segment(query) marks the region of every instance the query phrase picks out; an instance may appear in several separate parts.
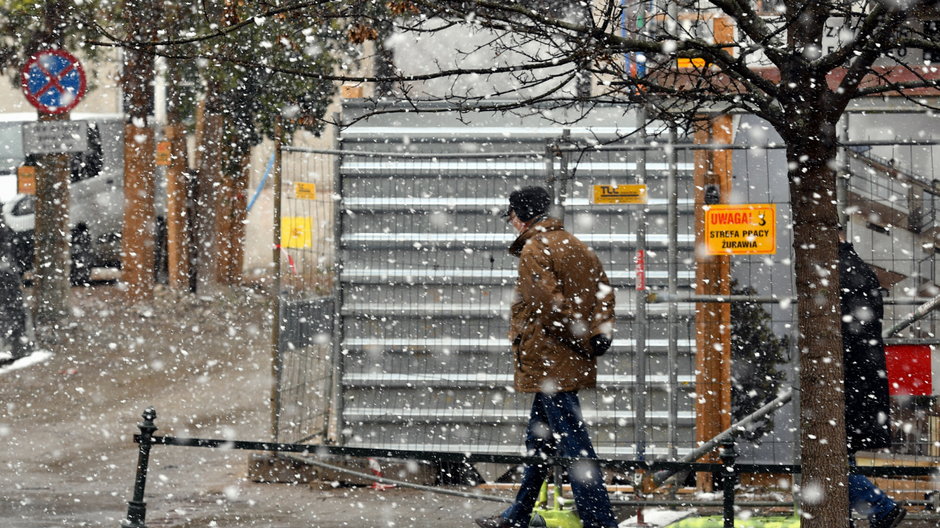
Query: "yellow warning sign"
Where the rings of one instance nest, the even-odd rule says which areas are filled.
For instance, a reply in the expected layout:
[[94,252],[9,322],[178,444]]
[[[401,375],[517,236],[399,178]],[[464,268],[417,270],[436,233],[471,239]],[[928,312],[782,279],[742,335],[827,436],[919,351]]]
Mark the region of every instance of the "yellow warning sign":
[[281,246],[285,248],[309,248],[313,246],[312,225],[312,217],[283,217],[281,221]]
[[775,231],[776,209],[775,204],[745,204],[741,205],[705,205],[705,236],[708,253],[714,255],[739,254],[776,254],[776,229]]
[[646,185],[638,184],[627,184],[623,185],[593,185],[593,203],[598,204],[642,204],[647,203],[647,189]]
[[298,182],[294,182],[294,194],[296,199],[316,200],[316,183]]
[[708,64],[704,58],[695,57],[691,58],[677,58],[677,67],[682,69],[695,68],[703,68]]
[[32,166],[21,166],[17,168],[17,192],[23,194],[36,194],[36,167]]

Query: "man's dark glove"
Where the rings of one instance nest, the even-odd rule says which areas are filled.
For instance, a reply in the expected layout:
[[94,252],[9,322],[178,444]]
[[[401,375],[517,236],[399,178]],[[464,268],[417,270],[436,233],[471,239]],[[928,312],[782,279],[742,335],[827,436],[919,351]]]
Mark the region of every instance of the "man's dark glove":
[[591,345],[594,356],[597,357],[603,356],[609,349],[612,343],[611,338],[604,334],[598,334],[591,338]]

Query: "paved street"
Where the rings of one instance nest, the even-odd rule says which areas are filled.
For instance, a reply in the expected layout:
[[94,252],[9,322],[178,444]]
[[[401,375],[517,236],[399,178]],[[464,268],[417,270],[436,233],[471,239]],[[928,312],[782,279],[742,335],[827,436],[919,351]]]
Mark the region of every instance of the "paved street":
[[[70,342],[55,354],[38,353],[27,361],[0,367],[0,436],[0,528],[103,527],[118,528],[132,496],[137,447],[132,441],[142,410],[151,405],[157,409],[157,434],[247,440],[268,440],[269,351],[263,311],[264,298],[254,293],[235,294],[218,303],[160,292],[152,305],[132,307],[121,303],[115,287],[106,284],[73,291],[74,307],[81,323],[70,330]],[[333,487],[328,484],[257,484],[246,479],[249,452],[215,449],[154,446],[146,498],[148,528],[251,528],[413,527],[417,528],[472,527],[472,517],[499,511],[501,503],[447,496],[400,488],[381,491],[363,487]],[[939,524],[911,521],[904,527],[921,528]],[[622,508],[619,519],[630,513]]]

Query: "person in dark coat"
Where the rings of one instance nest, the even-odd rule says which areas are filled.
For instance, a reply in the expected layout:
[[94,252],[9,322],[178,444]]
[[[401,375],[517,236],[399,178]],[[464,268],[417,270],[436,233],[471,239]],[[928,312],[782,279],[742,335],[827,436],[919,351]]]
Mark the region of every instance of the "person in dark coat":
[[[890,447],[889,412],[889,394],[882,326],[884,313],[881,286],[875,273],[858,255],[851,244],[843,240],[839,247],[840,277],[845,403],[846,442],[849,455],[850,468],[855,468],[855,454],[859,451],[870,451]],[[849,477],[849,501],[855,510],[868,517],[871,528],[893,528],[899,525],[907,512],[864,476],[852,473]]]
[[[596,254],[580,240],[564,229],[561,221],[547,215],[552,199],[542,187],[527,187],[511,193],[506,218],[520,234],[508,251],[519,260],[515,299],[511,308],[510,339],[515,368],[515,387],[517,391],[534,395],[525,443],[528,456],[559,456],[577,459],[568,469],[576,507],[584,528],[609,528],[617,526],[594,449],[581,413],[578,390],[596,386],[596,358],[610,348],[614,318],[615,294]],[[550,468],[548,464],[527,464],[514,503],[500,515],[474,519],[481,528],[521,528],[529,525],[532,509]]]
[[32,343],[28,340],[26,324],[27,319],[22,290],[22,280],[14,254],[12,237],[13,233],[5,224],[0,216],[0,341],[8,343],[12,352],[13,359],[18,359],[29,354],[32,349]]

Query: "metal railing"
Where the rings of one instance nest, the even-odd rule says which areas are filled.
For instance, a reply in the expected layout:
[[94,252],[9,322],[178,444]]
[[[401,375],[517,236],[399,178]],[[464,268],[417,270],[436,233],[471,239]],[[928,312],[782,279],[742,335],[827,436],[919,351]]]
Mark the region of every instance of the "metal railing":
[[[139,433],[132,438],[138,445],[138,455],[132,499],[128,501],[127,516],[121,523],[121,528],[146,528],[146,487],[152,448],[156,446],[169,446],[283,453],[303,456],[308,464],[347,473],[361,479],[415,488],[436,493],[472,499],[502,502],[509,501],[504,497],[408,483],[342,468],[316,460],[329,456],[337,457],[390,458],[425,461],[439,464],[444,462],[466,464],[487,462],[512,465],[529,464],[545,464],[566,468],[579,459],[555,456],[548,458],[512,455],[414,451],[401,449],[381,449],[324,445],[165,436],[156,436],[156,409],[148,408],[142,414],[142,420],[138,425]],[[612,504],[642,506],[721,506],[724,526],[733,527],[737,506],[759,507],[781,507],[780,501],[737,501],[736,497],[740,476],[747,474],[798,474],[801,470],[800,465],[738,463],[733,434],[722,436],[720,463],[701,463],[685,461],[647,461],[608,459],[597,460],[603,468],[612,470],[650,475],[695,472],[707,472],[720,475],[722,500],[665,500],[659,499],[623,501],[612,501]],[[864,475],[889,477],[896,476],[937,477],[940,473],[936,467],[914,466],[858,466],[857,472]],[[935,507],[935,500],[900,501],[906,505],[917,505],[931,509]]]

